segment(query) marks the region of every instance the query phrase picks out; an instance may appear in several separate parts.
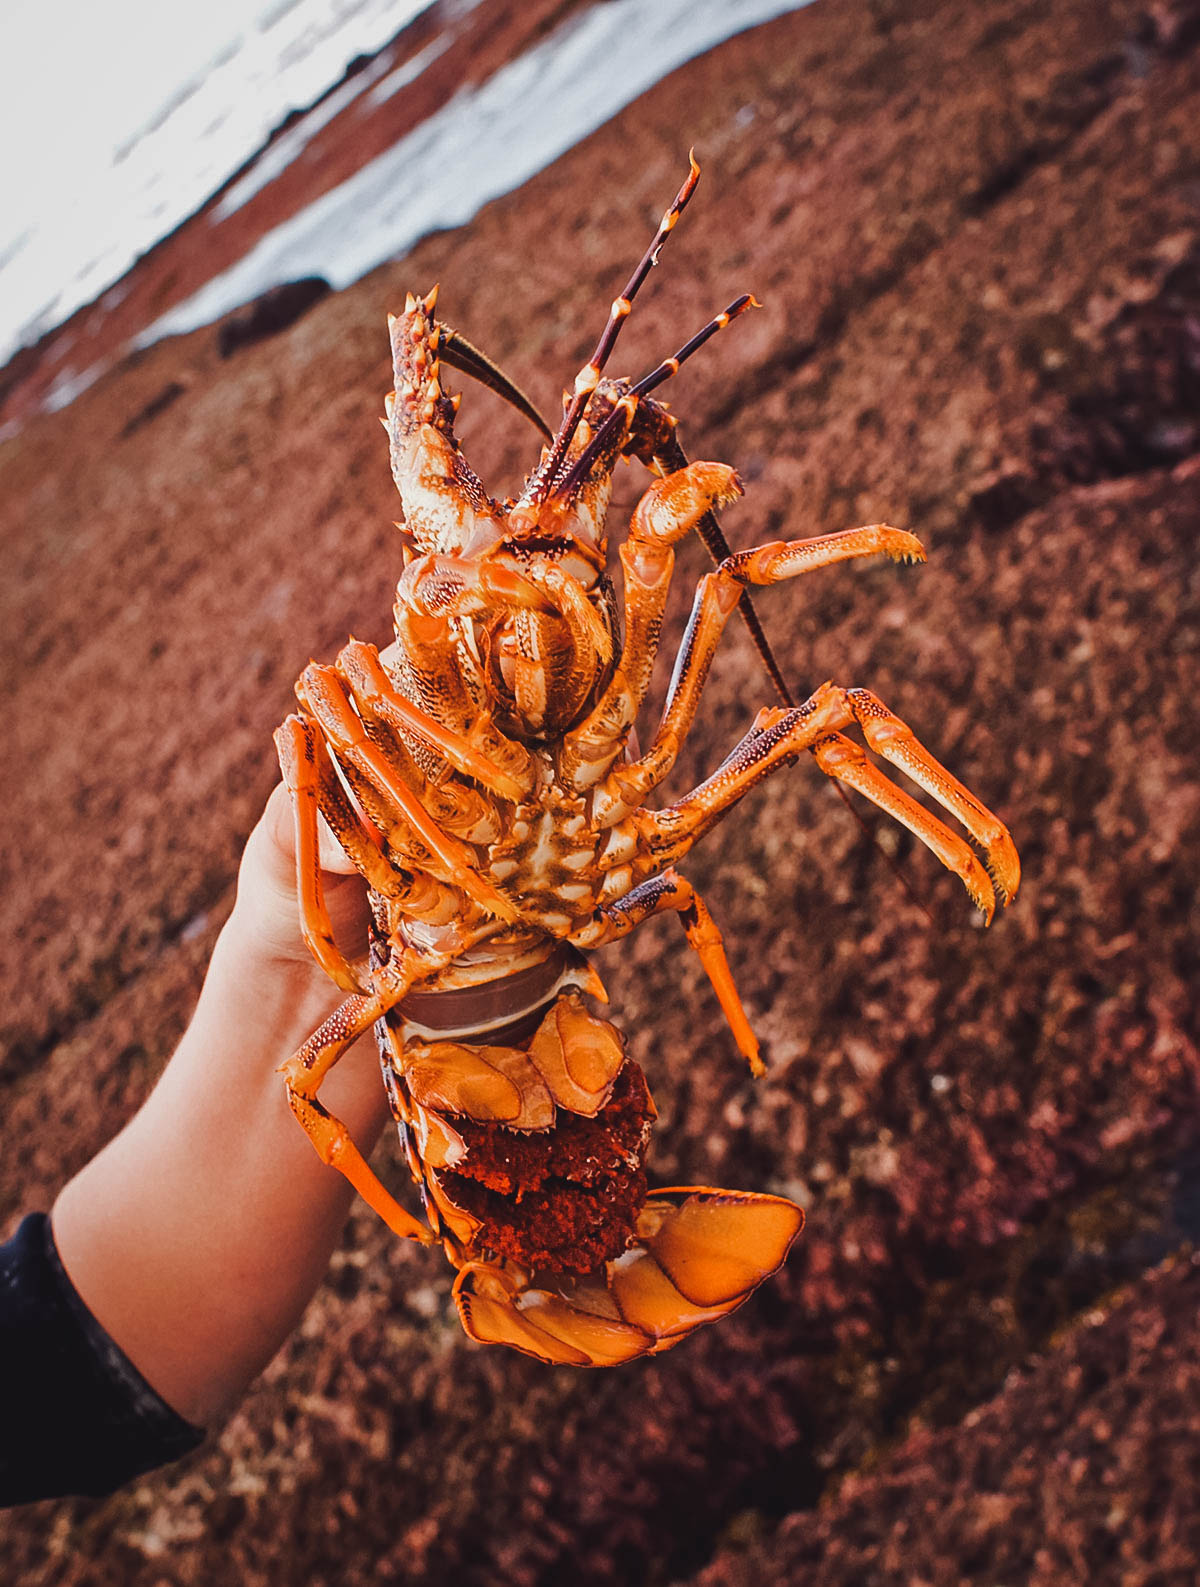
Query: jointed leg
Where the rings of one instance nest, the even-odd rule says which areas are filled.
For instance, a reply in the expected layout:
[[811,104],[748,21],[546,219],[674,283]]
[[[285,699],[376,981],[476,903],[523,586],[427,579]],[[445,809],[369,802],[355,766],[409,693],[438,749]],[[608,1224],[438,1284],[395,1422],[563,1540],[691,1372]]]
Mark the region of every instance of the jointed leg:
[[820,740],[814,747],[814,759],[825,774],[853,789],[907,828],[934,853],[944,866],[959,877],[975,904],[990,923],[995,907],[995,891],[986,871],[967,843],[887,778],[867,758],[860,746],[839,734]]
[[659,811],[640,809],[630,818],[641,834],[644,855],[634,865],[649,872],[679,860],[731,808],[766,776],[782,765],[789,764],[842,724],[832,685],[826,685],[804,705],[788,710],[778,708],[761,710],[753,726],[716,771],[687,795]]
[[[295,828],[297,879],[302,935],[313,957],[335,984],[347,992],[363,991],[362,982],[337,945],[324,900],[319,853],[319,819],[323,770],[333,776],[322,736],[309,721],[290,715],[274,734],[283,778],[291,800]],[[335,832],[346,848],[346,838],[335,827]],[[364,846],[369,841],[359,827]],[[337,791],[348,808],[340,785]],[[339,821],[338,825],[344,826],[349,837],[349,825]]]
[[[798,704],[772,651],[748,591],[743,589],[737,609],[780,704],[788,707]],[[732,550],[714,510],[709,510],[696,522],[695,529],[709,553],[713,563],[718,566],[732,555]],[[652,453],[650,460],[652,467],[664,474],[672,473],[688,466],[688,460],[671,422]],[[641,407],[657,406],[652,399],[647,399]]]
[[603,907],[598,917],[569,940],[581,948],[597,947],[626,936],[650,916],[671,910],[679,915],[690,945],[699,957],[743,1056],[755,1077],[766,1073],[757,1042],[735,986],[724,950],[722,936],[702,900],[689,882],[669,869],[634,888],[620,900]]
[[384,993],[356,994],[347,999],[280,1070],[285,1079],[290,1106],[324,1162],[340,1171],[397,1236],[427,1244],[436,1243],[436,1236],[401,1207],[381,1183],[352,1140],[344,1124],[328,1112],[316,1094],[324,1078],[352,1043],[403,996],[403,986]]
[[368,737],[363,723],[352,708],[342,679],[333,668],[310,663],[303,673],[296,690],[338,754],[393,806],[397,817],[440,867],[443,881],[447,879],[496,917],[513,922],[518,916],[513,904],[480,874],[473,849],[439,828],[416,794],[398,774],[378,745]]
[[442,756],[454,769],[507,800],[517,802],[529,794],[532,775],[528,753],[514,741],[509,741],[511,762],[520,754],[522,777],[481,752],[463,735],[443,726],[437,719],[399,693],[386,673],[375,646],[353,639],[338,655],[336,666],[351,688],[361,713],[369,714],[386,723],[407,742],[414,737]]
[[868,763],[839,732],[857,721],[872,749],[899,766],[963,823],[985,850],[991,870],[1005,902],[1015,894],[1021,876],[1015,848],[1005,827],[921,746],[909,728],[866,690],[847,690],[827,683],[800,708],[762,711],[754,727],[713,775],[687,796],[659,812],[640,810],[632,818],[642,834],[644,853],[634,866],[648,871],[676,861],[764,776],[808,750],[815,750],[824,771],[852,786],[908,826],[962,881],[989,921],[996,901],[991,882],[965,843]]
[[654,740],[641,760],[613,768],[606,792],[630,805],[637,805],[669,772],[694,719],[708,671],[725,626],[747,584],[771,584],[845,560],[884,553],[896,560],[922,560],[924,552],[914,536],[879,523],[812,539],[775,543],[734,554],[699,581],[689,621],[679,649],[661,723]]
[[867,689],[857,688],[846,691],[846,702],[862,732],[869,748],[897,767],[961,822],[986,854],[990,871],[1005,904],[1015,896],[1020,882],[1020,863],[1014,844],[1005,826],[922,746],[910,728]]
[[625,644],[615,673],[586,719],[565,735],[559,757],[559,775],[579,788],[591,786],[602,776],[622,749],[630,727],[648,691],[674,565],[673,545],[694,529],[698,521],[717,504],[725,504],[741,492],[735,471],[722,464],[697,463],[656,482],[645,492],[634,511],[628,539],[620,548],[625,588]]

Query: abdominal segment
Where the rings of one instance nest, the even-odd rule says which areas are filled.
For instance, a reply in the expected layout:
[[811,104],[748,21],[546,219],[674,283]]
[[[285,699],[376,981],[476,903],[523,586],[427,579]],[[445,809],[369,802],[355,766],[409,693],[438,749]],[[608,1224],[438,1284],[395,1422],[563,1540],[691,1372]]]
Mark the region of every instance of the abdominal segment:
[[592,1119],[559,1109],[553,1126],[546,1132],[518,1132],[502,1126],[456,1118],[450,1121],[466,1144],[466,1155],[458,1168],[440,1174],[442,1187],[449,1199],[481,1221],[475,1241],[493,1256],[507,1256],[525,1266],[588,1273],[623,1252],[633,1241],[636,1221],[648,1194],[644,1158],[655,1110],[640,1067],[628,1058],[619,1072],[607,1103]]
[[385,1057],[389,1089],[414,1176],[422,1186],[429,1220],[453,1248],[454,1260],[507,1259],[528,1270],[583,1274],[594,1272],[632,1246],[647,1193],[645,1158],[655,1110],[641,1067],[626,1056],[617,1028],[593,1015],[576,991],[557,996],[532,1031],[503,1043],[477,1044],[464,1040],[421,1042],[389,1026]]

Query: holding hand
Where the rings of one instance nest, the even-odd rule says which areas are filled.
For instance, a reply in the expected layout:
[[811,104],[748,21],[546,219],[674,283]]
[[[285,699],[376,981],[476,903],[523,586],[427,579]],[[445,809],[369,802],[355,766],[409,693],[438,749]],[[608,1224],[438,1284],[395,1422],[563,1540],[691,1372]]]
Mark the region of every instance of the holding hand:
[[[185,1419],[201,1425],[234,1403],[292,1330],[323,1274],[346,1217],[352,1191],[340,1174],[321,1163],[290,1112],[277,1069],[338,1004],[342,996],[313,962],[300,933],[291,812],[283,788],[277,786],[245,847],[234,908],[218,939],[193,1020],[148,1101],[120,1134],[63,1189],[53,1210],[53,1235],[67,1273],[93,1314],[157,1392]],[[328,1100],[365,1155],[370,1153],[388,1113],[372,1038],[351,1050],[328,1081]],[[329,833],[323,830],[321,855],[326,896],[338,941],[352,958],[365,952],[368,915],[365,887]]]

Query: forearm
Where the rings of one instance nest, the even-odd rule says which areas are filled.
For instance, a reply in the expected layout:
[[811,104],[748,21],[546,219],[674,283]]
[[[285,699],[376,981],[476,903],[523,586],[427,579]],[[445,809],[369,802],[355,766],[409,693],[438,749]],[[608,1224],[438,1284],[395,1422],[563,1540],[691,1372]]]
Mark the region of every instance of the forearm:
[[[239,905],[219,938],[195,1015],[152,1096],[121,1134],[62,1191],[53,1213],[54,1235],[66,1270],[92,1312],[161,1396],[188,1420],[202,1424],[236,1399],[294,1326],[323,1273],[344,1221],[352,1193],[341,1175],[322,1164],[291,1113],[276,1069],[338,1003],[341,995],[310,962],[263,954],[252,909]],[[349,1051],[322,1089],[322,1101],[347,1124],[359,1147],[368,1154],[386,1117],[386,1102],[370,1037]]]

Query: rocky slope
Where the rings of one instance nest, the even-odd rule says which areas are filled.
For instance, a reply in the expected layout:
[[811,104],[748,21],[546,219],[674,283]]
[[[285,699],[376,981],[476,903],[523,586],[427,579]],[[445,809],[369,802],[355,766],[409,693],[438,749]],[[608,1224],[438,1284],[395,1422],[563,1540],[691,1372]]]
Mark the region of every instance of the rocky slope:
[[[701,975],[669,923],[647,927],[601,967],[661,1107],[655,1177],[787,1190],[810,1204],[810,1227],[784,1273],[732,1319],[656,1363],[583,1375],[468,1346],[450,1317],[447,1272],[434,1257],[397,1247],[362,1208],[302,1329],[206,1451],[106,1503],[34,1508],[0,1521],[5,1577],[25,1583],[639,1583],[1186,1583],[1196,1579],[1200,1377],[1193,1349],[1200,1087],[1190,917],[1198,881],[1195,538],[1200,510],[1200,11],[1193,2],[842,0],[784,18],[692,63],[517,193],[316,307],[287,333],[220,361],[211,329],[152,349],[1,448],[10,822],[4,842],[4,1209],[41,1206],[144,1095],[183,1025],[249,829],[274,777],[269,737],[306,657],[386,632],[396,516],[377,417],[388,374],[383,314],[405,291],[441,280],[443,310],[549,407],[582,357],[696,143],[706,179],[622,341],[621,367],[646,369],[742,288],[766,302],[689,365],[672,394],[691,454],[734,461],[748,489],[726,526],[736,544],[884,518],[923,535],[928,566],[839,568],[764,594],[759,604],[787,671],[804,690],[829,677],[875,688],[1014,828],[1027,872],[1019,902],[985,934],[953,881],[885,823],[867,817],[935,918],[904,893],[813,767],[769,783],[687,866],[720,922],[772,1071],[758,1086],[744,1080]],[[764,694],[745,642],[730,634],[673,787],[683,789],[719,760]],[[467,452],[497,489],[516,482],[533,453],[522,423],[473,390],[462,409]]]

